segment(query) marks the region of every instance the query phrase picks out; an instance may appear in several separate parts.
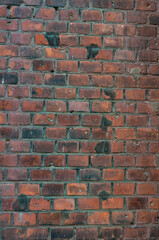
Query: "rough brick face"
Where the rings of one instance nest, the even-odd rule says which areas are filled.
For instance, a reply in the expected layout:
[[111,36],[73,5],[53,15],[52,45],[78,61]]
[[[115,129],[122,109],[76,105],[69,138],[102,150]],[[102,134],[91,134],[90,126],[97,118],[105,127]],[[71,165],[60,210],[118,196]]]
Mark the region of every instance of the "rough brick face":
[[155,240],[159,239],[158,221],[159,201],[159,65],[159,4],[157,0],[5,0],[0,0],[0,133],[0,240],[55,240],[59,239],[94,240],[130,240]]

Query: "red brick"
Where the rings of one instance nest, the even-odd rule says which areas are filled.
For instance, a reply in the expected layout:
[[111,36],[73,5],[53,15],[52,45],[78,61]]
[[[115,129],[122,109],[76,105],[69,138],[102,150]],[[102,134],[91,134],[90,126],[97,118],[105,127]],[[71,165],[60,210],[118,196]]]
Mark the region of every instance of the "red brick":
[[88,23],[77,23],[73,22],[69,24],[69,31],[70,33],[85,34],[89,34],[90,32],[90,24]]
[[37,6],[42,5],[42,0],[24,0],[24,2],[26,5]]
[[149,208],[152,209],[159,209],[159,198],[149,198]]
[[27,183],[29,184],[19,184],[18,189],[18,195],[23,194],[33,196],[40,195],[40,189],[38,184],[31,184]]
[[79,102],[81,101],[75,102],[76,101],[71,101],[69,104],[69,111],[74,112],[89,112],[89,102],[81,102],[83,101]]
[[136,166],[139,167],[155,167],[156,165],[155,164],[155,160],[154,156],[150,155],[139,155],[138,157],[137,155],[136,162]]
[[27,180],[28,176],[27,170],[25,169],[8,169],[7,172],[7,180],[14,181],[20,181]]
[[79,143],[74,141],[75,142],[71,141],[58,141],[58,152],[67,153],[65,152],[70,153],[77,153],[79,150]]
[[111,156],[106,156],[102,155],[104,156],[91,156],[91,163],[93,167],[100,167],[101,168],[102,167],[103,168],[112,166],[111,165]]
[[38,114],[34,115],[34,120],[33,118],[34,125],[46,125],[50,126],[55,125],[55,115],[53,114]]
[[66,58],[66,54],[64,50],[57,49],[53,48],[45,48],[45,56],[46,58],[50,58],[65,59]]
[[128,23],[144,24],[145,24],[147,20],[147,16],[146,13],[136,12],[128,12],[127,19]]
[[125,237],[129,239],[133,239],[136,238],[141,239],[145,239],[146,235],[146,228],[142,227],[138,227],[132,228],[128,227],[126,228],[125,229]]
[[99,75],[96,75],[92,76],[92,85],[98,87],[112,87],[113,85],[113,80],[112,76],[108,76],[102,75],[104,76]]
[[54,67],[53,65],[53,61],[49,60],[34,60],[33,63],[33,69],[36,71],[53,71]]
[[132,210],[133,209],[146,209],[147,207],[147,198],[143,197],[130,197],[127,199],[127,203],[128,209]]
[[68,99],[75,99],[76,97],[76,89],[70,88],[55,88],[55,98]]
[[4,184],[0,184],[0,192],[1,196],[14,196],[15,194],[15,184],[10,184],[6,183]]
[[43,107],[43,102],[41,101],[33,101],[23,100],[22,103],[22,110],[25,112],[38,112],[42,111]]
[[138,211],[137,214],[137,223],[157,223],[158,219],[157,221],[157,212],[153,212],[147,211],[146,212],[142,211]]
[[66,102],[62,101],[46,101],[46,111],[51,112],[66,112]]
[[114,4],[115,9],[130,10],[132,10],[134,7],[134,0],[115,0],[115,4],[114,2],[115,6]]
[[106,22],[110,22],[121,23],[123,22],[124,17],[122,12],[116,12],[110,11],[112,12],[106,11],[108,12],[105,12],[104,18]]
[[102,201],[102,208],[105,209],[122,209],[124,205],[124,202],[122,198],[109,198],[109,199]]
[[102,21],[103,17],[101,12],[97,10],[84,10],[83,9],[82,14],[81,16],[83,21]]
[[16,57],[18,54],[18,47],[16,46],[2,46],[1,44],[0,49],[0,56],[9,56]]
[[101,47],[102,43],[102,41],[101,37],[97,36],[91,37],[93,36],[82,36],[81,39],[81,43],[80,41],[82,47],[83,46],[88,46],[92,44],[94,44],[98,46],[99,47]]
[[119,36],[134,36],[135,34],[135,27],[132,25],[118,25],[118,23],[115,27],[115,34]]
[[147,140],[157,140],[159,136],[159,131],[157,129],[149,128],[138,128],[137,133],[139,141],[140,140],[144,139]]
[[104,47],[119,48],[123,48],[125,44],[125,42],[124,38],[120,37],[104,37]]
[[120,74],[124,73],[124,64],[122,63],[104,63],[103,68],[103,72],[106,73],[115,73]]
[[107,239],[111,239],[112,237],[112,236],[116,238],[116,239],[119,238],[123,239],[123,235],[122,228],[120,227],[106,227],[101,229],[101,234],[102,238]]
[[102,70],[102,66],[100,62],[92,62],[84,61],[80,63],[81,72],[88,73],[100,73]]
[[134,215],[132,212],[112,212],[112,220],[113,224],[121,225],[122,223],[122,225],[129,224],[133,224],[134,220],[133,221]]
[[70,213],[69,215],[69,219],[65,219],[67,220],[63,223],[66,225],[82,225],[86,223],[86,214],[84,213],[72,212],[74,213]]
[[66,169],[62,170],[64,169],[59,169],[55,170],[55,175],[54,177],[56,181],[75,181],[76,179],[76,171],[74,170]]
[[60,72],[77,72],[78,70],[78,63],[74,61],[75,62],[69,61],[57,61],[56,66],[57,71]]
[[47,138],[58,139],[65,139],[67,134],[66,128],[47,128],[46,132],[46,136]]
[[17,226],[32,226],[36,224],[36,217],[35,213],[14,213],[14,225]]
[[10,141],[9,146],[10,151],[13,152],[17,152],[21,153],[22,152],[29,152],[30,143],[26,141]]
[[24,98],[22,97],[26,98],[30,96],[30,88],[26,87],[19,87],[9,86],[8,89],[8,95],[9,97],[20,98]]
[[146,181],[147,179],[146,173],[141,169],[129,169],[127,172],[127,179],[133,181]]
[[125,102],[123,103],[116,103],[116,111],[122,113],[134,113],[135,111],[135,107],[134,103],[129,102]]
[[89,76],[87,75],[83,75],[79,74],[81,75],[69,75],[69,85],[76,86],[88,86],[89,84]]
[[50,184],[44,184],[42,188],[42,195],[47,196],[62,196],[64,192],[64,185],[62,184],[52,183],[54,184],[48,183]]
[[44,163],[46,167],[54,166],[56,167],[60,167],[65,166],[65,156],[63,155],[51,155],[44,157]]
[[98,233],[97,228],[77,228],[76,233],[76,240],[82,240],[86,239],[90,240],[92,239],[97,240],[98,238]]
[[41,166],[41,156],[37,155],[24,155],[22,156],[21,157],[20,162],[20,166],[29,167],[36,167]]
[[67,23],[63,21],[59,22],[48,22],[46,25],[46,30],[47,32],[51,32],[66,33],[67,31]]
[[32,237],[39,239],[41,238],[46,239],[47,239],[48,235],[48,229],[36,228],[27,228],[26,233],[27,238],[32,240]]
[[92,212],[94,213],[90,212],[92,213],[88,213],[88,224],[94,224],[92,225],[96,224],[94,225],[101,224],[107,224],[111,223],[109,221],[109,213],[107,212]]
[[149,183],[139,183],[141,184],[137,184],[137,194],[144,195],[152,195],[157,194],[157,189],[155,184]]
[[71,7],[75,7],[80,8],[89,7],[89,0],[69,0],[69,6]]
[[75,156],[71,155],[69,156],[68,157],[68,165],[72,167],[87,167],[89,162],[88,156],[81,156],[73,155]]
[[30,20],[26,20],[22,22],[21,25],[22,31],[26,31],[30,32],[28,31],[33,32],[37,32],[35,31],[42,32],[43,30],[43,25],[41,21],[34,21]]
[[51,201],[47,200],[41,198],[37,199],[32,198],[30,201],[29,205],[29,209],[32,211],[37,211],[46,210],[50,210],[50,202]]
[[74,9],[68,10],[62,9],[60,10],[59,11],[59,19],[62,20],[63,20],[78,21],[79,19],[79,14],[77,10],[72,10]]
[[122,50],[118,50],[117,52],[116,50],[115,58],[116,60],[127,61],[134,61],[135,59],[135,55],[137,54],[133,51]]
[[147,0],[146,1],[144,0],[137,0],[137,10],[144,11],[155,11],[157,6],[155,1],[151,1]]
[[157,28],[156,27],[148,26],[138,26],[137,28],[137,32],[138,36],[151,37],[156,37],[157,32]]
[[89,139],[90,135],[90,130],[87,128],[71,128],[69,131],[69,135],[71,139]]
[[123,128],[119,129],[116,129],[115,133],[116,131],[116,138],[119,139],[123,139],[124,141],[124,139],[128,140],[132,139],[136,139],[135,129],[127,128]]
[[12,6],[10,12],[10,16],[14,18],[19,18],[21,19],[30,18],[32,13],[31,8],[27,7],[20,7]]
[[115,181],[119,181],[124,180],[124,171],[120,169],[104,169],[103,172],[103,179],[109,181],[107,180]]
[[[6,155],[0,155],[0,166],[3,167],[16,167],[18,164],[18,156],[16,155],[11,155],[13,154],[8,155],[4,154]],[[3,144],[2,140],[0,143]],[[2,147],[1,150],[2,152]],[[7,162],[6,160],[7,157]]]
[[31,36],[32,35],[28,34],[20,33],[22,34],[18,33],[11,33],[11,37],[10,35],[11,41],[10,39],[11,43],[18,45],[29,45],[31,41]]
[[144,127],[142,126],[147,126],[147,119],[148,121],[147,116],[143,115],[135,115],[131,116],[133,115],[128,115],[127,118],[127,126],[133,126],[135,127],[140,126]]
[[108,196],[111,192],[111,184],[109,183],[90,183],[90,195],[92,196],[96,196],[94,197],[98,196],[102,198],[104,194],[104,197],[108,197]]
[[87,185],[83,183],[71,183],[67,184],[67,195],[87,195]]
[[40,73],[35,73],[37,74],[33,73],[21,73],[21,83],[24,84],[35,84],[39,85],[42,84],[42,77]]
[[38,219],[39,225],[47,225],[45,224],[50,225],[59,225],[61,221],[61,218],[60,213],[39,213],[38,215]]
[[135,188],[135,184],[133,183],[115,183],[114,186],[114,194],[117,195],[133,195],[134,193]]
[[73,199],[55,199],[54,202],[54,210],[61,210],[59,211],[66,210],[74,210],[75,208],[75,200]]
[[157,62],[158,60],[158,55],[156,51],[142,51],[140,52],[139,53],[139,61]]
[[35,141],[37,142],[33,142],[33,146],[34,152],[41,153],[50,153],[54,152],[54,146],[55,142],[53,141],[50,142],[46,141]]
[[11,221],[11,215],[8,213],[1,213],[0,216],[0,227],[6,227],[10,225]]
[[51,20],[55,19],[55,9],[53,8],[54,9],[41,8],[36,12],[35,17],[35,18],[49,20]]
[[43,170],[45,169],[41,170],[39,169],[37,170],[32,170],[30,175],[31,181],[47,181],[52,180],[52,172],[49,170]]
[[99,209],[99,199],[95,198],[89,198],[91,199],[86,198],[88,199],[83,198],[79,198],[81,199],[78,199],[78,208],[83,210],[90,209]]
[[31,64],[30,60],[24,59],[10,59],[9,66],[11,69],[18,70],[30,70],[31,66]]
[[60,46],[78,46],[78,37],[77,36],[69,35],[61,35],[59,36],[60,38]]
[[87,49],[81,48],[70,48],[69,53],[69,58],[72,59],[87,59]]
[[111,102],[93,102],[92,105],[92,111],[95,112],[111,112],[112,107]]

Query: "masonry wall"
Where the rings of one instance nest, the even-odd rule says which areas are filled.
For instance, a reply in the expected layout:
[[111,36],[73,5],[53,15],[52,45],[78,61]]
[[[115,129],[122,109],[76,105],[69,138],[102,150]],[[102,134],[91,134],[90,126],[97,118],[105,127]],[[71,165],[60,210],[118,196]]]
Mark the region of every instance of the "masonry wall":
[[159,40],[159,4],[157,0],[8,0],[0,0],[0,111],[0,195],[0,224],[1,228],[0,239],[5,240],[46,240],[61,239],[98,240],[159,239],[158,219],[159,201],[158,195],[159,189],[159,68],[158,60]]

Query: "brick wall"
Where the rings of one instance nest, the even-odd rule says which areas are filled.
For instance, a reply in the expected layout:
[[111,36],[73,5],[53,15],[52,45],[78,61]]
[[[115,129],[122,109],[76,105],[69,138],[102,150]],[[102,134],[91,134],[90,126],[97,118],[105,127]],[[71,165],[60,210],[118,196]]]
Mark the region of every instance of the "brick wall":
[[0,111],[0,194],[0,224],[1,228],[0,239],[5,240],[42,240],[65,239],[90,240],[159,239],[158,219],[159,201],[158,195],[159,167],[159,67],[158,61],[159,39],[159,5],[158,0],[28,0],[0,0]]

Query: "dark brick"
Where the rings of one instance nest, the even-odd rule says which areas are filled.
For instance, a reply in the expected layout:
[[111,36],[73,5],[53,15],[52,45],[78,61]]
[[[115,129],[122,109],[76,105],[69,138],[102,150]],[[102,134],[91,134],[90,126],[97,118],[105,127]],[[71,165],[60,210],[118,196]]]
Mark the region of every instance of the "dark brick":
[[25,129],[22,129],[22,137],[25,138],[41,138],[42,136],[42,130],[41,129],[37,129],[29,128],[31,129],[27,128],[23,128]]
[[0,73],[0,83],[3,84],[17,84],[18,82],[18,73]]

